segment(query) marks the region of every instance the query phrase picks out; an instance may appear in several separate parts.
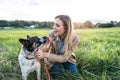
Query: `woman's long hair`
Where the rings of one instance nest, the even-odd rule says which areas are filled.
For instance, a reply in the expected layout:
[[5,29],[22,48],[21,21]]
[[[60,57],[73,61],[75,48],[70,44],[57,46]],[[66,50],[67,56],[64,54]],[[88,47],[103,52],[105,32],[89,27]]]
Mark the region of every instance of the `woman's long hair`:
[[58,18],[63,22],[63,27],[64,25],[65,32],[63,36],[64,40],[64,45],[63,52],[65,52],[69,50],[71,50],[72,45],[72,41],[73,29],[73,24],[70,17],[67,15],[59,15],[55,17],[55,19]]

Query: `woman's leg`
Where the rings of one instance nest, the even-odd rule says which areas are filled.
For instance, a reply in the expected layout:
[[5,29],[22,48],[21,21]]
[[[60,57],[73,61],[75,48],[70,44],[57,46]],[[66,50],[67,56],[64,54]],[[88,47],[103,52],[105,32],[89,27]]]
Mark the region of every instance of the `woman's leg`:
[[65,70],[66,70],[73,74],[77,76],[78,74],[78,73],[76,65],[69,62],[62,63],[56,62],[52,67],[50,70],[50,73],[53,78],[54,79],[58,80],[62,80],[62,77],[64,80],[64,76],[62,75],[64,75],[64,71],[62,70],[64,70],[63,68],[64,66]]
[[50,72],[51,76],[55,79],[58,77],[62,76],[62,64],[57,62],[51,67]]
[[78,72],[76,64],[70,63],[71,62],[67,62],[63,63],[64,68],[68,71],[73,74],[78,75]]

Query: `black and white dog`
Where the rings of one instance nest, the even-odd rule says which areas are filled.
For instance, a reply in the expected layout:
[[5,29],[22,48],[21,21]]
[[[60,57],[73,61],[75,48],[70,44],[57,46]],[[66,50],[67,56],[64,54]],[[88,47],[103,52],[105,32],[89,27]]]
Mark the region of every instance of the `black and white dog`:
[[36,48],[37,48],[41,45],[45,43],[47,41],[47,37],[43,37],[39,38],[36,36],[31,37],[27,35],[27,39],[19,39],[19,41],[23,46],[22,45],[21,50],[19,54],[18,59],[22,74],[22,78],[23,80],[27,80],[27,77],[30,72],[36,71],[37,75],[37,80],[40,80],[41,72],[40,66],[41,68],[40,62],[36,59],[35,59],[34,55]]

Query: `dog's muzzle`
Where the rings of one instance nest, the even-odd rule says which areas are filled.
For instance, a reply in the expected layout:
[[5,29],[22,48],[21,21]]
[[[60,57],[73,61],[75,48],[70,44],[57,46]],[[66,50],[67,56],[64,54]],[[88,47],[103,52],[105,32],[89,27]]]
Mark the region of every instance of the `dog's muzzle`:
[[47,43],[47,38],[49,38],[45,36],[40,38],[39,39],[39,43],[44,44],[46,41]]

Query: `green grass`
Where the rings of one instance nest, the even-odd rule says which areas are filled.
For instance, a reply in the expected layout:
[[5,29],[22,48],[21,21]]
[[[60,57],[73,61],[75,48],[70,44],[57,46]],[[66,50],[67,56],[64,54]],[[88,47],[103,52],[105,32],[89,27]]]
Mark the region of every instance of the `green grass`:
[[[77,57],[77,63],[79,74],[79,79],[77,80],[120,80],[120,28],[116,27],[117,28],[111,28],[93,29],[83,29],[75,30],[79,36],[81,41],[80,42],[77,49],[76,48],[75,53]],[[17,58],[18,58],[19,51],[21,47],[21,45],[18,40],[20,38],[26,38],[26,35],[34,36],[35,35],[40,37],[43,36],[48,35],[48,34],[50,30],[48,29],[13,29],[9,30],[0,30],[0,80],[21,80],[21,73]],[[75,77],[69,74],[65,74],[65,77],[70,80],[76,80]],[[33,80],[34,76],[35,76],[34,73],[29,75],[29,80]],[[42,70],[42,76],[44,79],[42,80],[46,80],[44,70]]]

